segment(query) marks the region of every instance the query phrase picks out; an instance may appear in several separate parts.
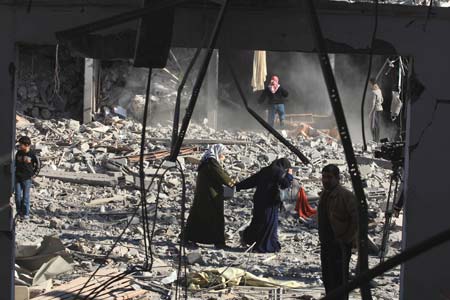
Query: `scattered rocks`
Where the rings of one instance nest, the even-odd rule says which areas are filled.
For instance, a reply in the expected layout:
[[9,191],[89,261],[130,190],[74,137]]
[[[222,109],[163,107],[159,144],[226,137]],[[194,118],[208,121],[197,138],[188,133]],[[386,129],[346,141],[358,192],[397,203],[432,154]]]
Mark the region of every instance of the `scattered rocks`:
[[202,263],[203,261],[201,253],[199,251],[195,251],[193,252],[192,252],[187,255],[187,259],[189,264]]
[[[124,268],[128,265],[140,265],[144,260],[144,230],[142,224],[141,208],[137,206],[140,199],[138,161],[128,158],[139,154],[140,135],[141,125],[135,121],[113,117],[108,117],[102,121],[84,125],[72,120],[31,120],[29,126],[18,128],[17,135],[29,135],[42,159],[43,167],[56,171],[77,172],[77,176],[117,176],[119,185],[114,186],[96,186],[71,183],[39,176],[33,189],[31,202],[33,218],[26,226],[17,225],[17,240],[31,243],[48,234],[59,234],[62,241],[72,250],[77,252],[75,274],[85,274],[97,266],[129,221],[129,226],[107,263],[112,267]],[[241,191],[225,203],[225,220],[228,244],[233,250],[217,250],[210,246],[199,245],[197,250],[189,249],[186,259],[194,269],[206,266],[221,267],[231,265],[247,269],[256,275],[281,277],[302,281],[311,286],[320,285],[320,252],[316,220],[300,223],[294,212],[297,184],[292,190],[285,204],[286,211],[280,212],[279,232],[282,250],[272,258],[272,254],[243,253],[246,249],[240,246],[238,228],[242,230],[251,218],[253,191]],[[226,145],[229,150],[224,166],[233,178],[241,180],[253,174],[277,157],[287,157],[294,163],[295,177],[308,194],[313,206],[317,205],[317,193],[321,190],[320,173],[322,164],[330,161],[340,163],[343,185],[351,186],[341,146],[333,144],[324,137],[305,139],[301,137],[287,137],[309,157],[313,157],[318,162],[318,166],[305,166],[283,146],[273,138],[264,133],[236,132],[215,130],[212,134],[203,125],[191,124],[186,139],[238,140],[247,142]],[[179,252],[178,244],[180,234],[181,172],[172,169],[164,178],[156,177],[154,185],[148,190],[147,199],[148,221],[152,221],[156,207],[157,183],[161,181],[161,191],[158,201],[158,218],[153,237],[153,253],[175,270]],[[369,209],[370,234],[377,246],[380,241],[384,216],[382,204],[385,199],[385,187],[390,171],[373,164],[364,168],[364,175],[369,186],[378,185],[367,189]],[[198,160],[207,145],[200,143],[186,146],[197,146],[201,149],[183,160],[186,181],[187,211],[192,203]],[[147,127],[147,152],[168,150],[169,146],[164,140],[171,131],[170,124]],[[398,282],[391,276],[377,280],[391,289],[376,289],[376,296],[381,299],[398,297]],[[154,178],[160,159],[145,161],[147,184]],[[388,255],[399,253],[400,226],[395,226]],[[371,267],[378,263],[378,258],[374,256],[370,258]],[[131,219],[136,208],[138,214]],[[356,264],[356,260],[352,260],[352,269]],[[393,274],[400,274],[396,268]]]

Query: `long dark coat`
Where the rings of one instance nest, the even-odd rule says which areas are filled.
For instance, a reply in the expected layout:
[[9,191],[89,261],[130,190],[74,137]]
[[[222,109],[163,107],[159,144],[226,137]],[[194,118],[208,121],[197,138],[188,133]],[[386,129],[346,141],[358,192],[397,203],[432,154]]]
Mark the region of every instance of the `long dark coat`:
[[200,243],[221,245],[225,244],[224,208],[223,185],[232,186],[232,180],[226,172],[214,158],[210,158],[199,165],[194,200],[189,215],[185,231],[185,240]]
[[284,189],[289,187],[292,181],[292,177],[287,174],[287,168],[275,162],[271,165],[262,169],[262,170],[236,185],[237,190],[247,189],[256,187],[256,191],[253,198],[254,207],[251,223],[243,232],[243,239],[248,244],[252,244],[256,242],[254,250],[258,252],[278,252],[281,248],[278,238],[277,232],[278,224],[278,213],[281,202],[279,188]]

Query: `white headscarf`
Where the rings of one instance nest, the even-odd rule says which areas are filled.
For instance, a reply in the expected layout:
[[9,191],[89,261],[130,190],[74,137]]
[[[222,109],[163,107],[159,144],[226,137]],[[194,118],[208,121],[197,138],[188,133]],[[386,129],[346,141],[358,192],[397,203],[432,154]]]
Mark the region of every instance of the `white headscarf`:
[[227,152],[227,148],[222,144],[215,144],[211,146],[205,152],[202,157],[201,160],[203,162],[210,158],[214,158],[215,159],[220,163],[220,159],[219,158],[221,154],[225,154]]

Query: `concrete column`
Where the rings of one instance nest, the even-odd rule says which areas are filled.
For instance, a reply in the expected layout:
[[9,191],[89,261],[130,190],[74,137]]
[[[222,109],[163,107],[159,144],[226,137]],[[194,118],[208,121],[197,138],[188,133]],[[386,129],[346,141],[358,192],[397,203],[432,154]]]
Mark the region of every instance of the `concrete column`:
[[14,256],[15,242],[13,228],[12,208],[10,204],[13,184],[13,151],[15,143],[15,88],[16,74],[15,69],[18,64],[16,61],[15,42],[16,37],[15,30],[15,9],[3,5],[2,10],[2,18],[0,18],[0,39],[2,42],[2,47],[0,47],[0,91],[2,106],[0,113],[0,125],[2,129],[0,133],[0,169],[0,271],[0,283],[1,299],[10,300],[14,299]]
[[203,123],[204,118],[208,118],[208,127],[217,128],[217,120],[218,98],[218,61],[219,63],[218,56],[219,58],[218,50],[214,50],[209,63],[208,69],[200,90],[198,101],[196,105],[193,119],[197,122]]
[[218,50],[214,50],[209,66],[207,76],[204,83],[204,87],[206,91],[207,99],[207,113],[208,123],[211,128],[217,129],[218,120],[218,84],[219,54]]
[[92,117],[96,110],[97,81],[99,62],[98,60],[90,58],[86,58],[85,61],[84,87],[83,117],[83,124],[86,124],[92,121]]

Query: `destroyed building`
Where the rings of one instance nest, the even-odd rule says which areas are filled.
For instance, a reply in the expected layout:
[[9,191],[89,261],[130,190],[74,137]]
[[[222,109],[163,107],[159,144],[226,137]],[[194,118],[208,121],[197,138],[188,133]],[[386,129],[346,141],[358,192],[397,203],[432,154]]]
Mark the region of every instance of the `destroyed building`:
[[[364,291],[368,283],[352,277],[350,299],[449,299],[448,270],[450,263],[448,240],[446,168],[448,164],[446,131],[448,52],[450,45],[445,37],[450,25],[448,1],[379,1],[319,1],[311,8],[309,1],[125,1],[118,0],[68,1],[0,1],[1,77],[0,91],[4,100],[0,121],[2,125],[0,188],[1,299],[135,299],[320,299],[324,297],[317,220],[300,221],[295,209],[300,184],[315,208],[321,188],[321,168],[330,162],[341,167],[343,185],[357,193],[349,152],[345,147],[347,129],[341,127],[343,118],[335,106],[338,91],[347,123],[367,205],[366,238],[368,274],[373,277],[368,298]],[[225,202],[226,239],[232,249],[216,249],[210,246],[182,247],[180,234],[193,199],[199,161],[208,144],[223,143],[230,149],[224,164],[230,175],[239,182],[280,157],[288,157],[293,164],[295,182],[285,199],[279,222],[279,238],[283,249],[278,253],[256,253],[240,245],[239,232],[251,221],[253,190],[241,191]],[[404,208],[398,218],[392,218],[384,264],[379,257],[386,226],[386,207],[394,165],[387,159],[374,157],[380,144],[369,142],[368,117],[371,98],[367,89],[364,107],[362,101],[369,77],[377,77],[385,99],[382,137],[396,139],[403,134],[403,178]],[[33,181],[30,220],[18,221],[12,202],[15,143],[20,136],[29,136],[43,163],[38,176]],[[267,79],[275,73],[290,93],[285,127],[272,132],[266,125],[266,111],[256,103],[260,93],[251,86],[256,52],[264,50]],[[403,103],[400,115],[392,122],[390,109],[395,93],[400,92]],[[178,105],[181,136],[173,130]],[[352,255],[350,267],[356,273],[359,252]],[[394,91],[400,77],[404,91]],[[143,129],[146,134],[143,153],[141,143]],[[183,90],[178,90],[191,67]],[[149,110],[144,109],[148,92]],[[366,115],[364,131],[360,121]],[[144,194],[147,205],[141,206]],[[331,88],[335,79],[337,91]],[[218,22],[222,10],[223,23]],[[193,106],[193,115],[186,113]]]

